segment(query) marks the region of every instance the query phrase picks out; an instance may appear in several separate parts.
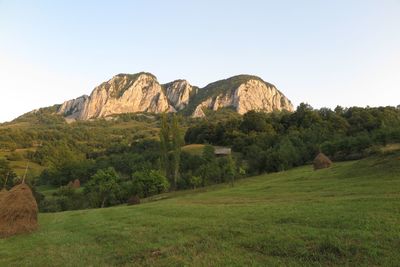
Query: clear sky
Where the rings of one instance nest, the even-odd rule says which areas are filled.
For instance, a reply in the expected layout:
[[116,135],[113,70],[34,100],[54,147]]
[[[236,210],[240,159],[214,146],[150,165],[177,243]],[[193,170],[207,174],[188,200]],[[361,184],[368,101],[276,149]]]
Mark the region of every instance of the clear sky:
[[296,105],[304,101],[315,107],[396,105],[400,104],[400,0],[337,0],[333,1],[317,0],[290,1],[216,0],[140,0],[122,1],[78,0],[38,1],[0,0],[0,122],[10,120],[25,112],[90,93],[95,86],[119,73],[153,72],[161,83],[183,78],[200,87],[217,80],[244,73],[257,75],[274,84]]

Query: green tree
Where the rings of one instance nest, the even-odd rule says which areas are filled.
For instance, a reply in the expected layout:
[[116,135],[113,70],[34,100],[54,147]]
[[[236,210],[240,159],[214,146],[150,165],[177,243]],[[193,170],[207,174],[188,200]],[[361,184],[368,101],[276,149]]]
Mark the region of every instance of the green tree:
[[203,159],[208,163],[214,162],[215,160],[215,148],[213,146],[209,145],[205,145],[203,148],[202,155]]
[[226,158],[226,164],[224,170],[226,177],[230,183],[233,188],[234,185],[236,173],[236,170],[235,163],[231,155],[229,154]]
[[85,193],[93,197],[96,204],[102,208],[104,207],[106,203],[117,199],[120,189],[119,183],[120,177],[116,172],[114,168],[110,167],[110,168],[103,170],[98,170],[96,174],[92,176],[88,183],[86,184],[85,189]]
[[241,130],[247,133],[252,131],[259,132],[266,131],[267,129],[266,114],[264,113],[254,111],[250,111],[243,115],[243,120],[240,126]]
[[161,168],[164,172],[164,174],[170,181],[172,185],[172,189],[175,190],[177,189],[177,185],[180,174],[179,169],[180,165],[181,151],[181,147],[183,142],[179,126],[178,117],[174,114],[171,125],[168,124],[167,115],[164,113],[161,120],[160,138],[161,150]]
[[179,171],[181,154],[182,138],[179,126],[178,117],[174,113],[171,130],[172,138],[172,152],[173,156],[172,169],[173,181],[172,185],[174,190],[178,189],[177,188],[177,184],[180,174],[180,169]]
[[148,197],[153,195],[162,193],[168,190],[170,186],[167,178],[163,175],[157,171],[153,170],[145,170],[143,171],[139,171],[132,174],[133,180],[131,184],[131,190],[130,195],[138,195],[141,197]]
[[203,165],[198,169],[196,174],[201,177],[201,184],[203,187],[211,183],[220,182],[221,172],[219,165],[215,161],[213,162],[207,163]]
[[161,119],[161,126],[159,134],[161,150],[161,168],[163,171],[165,176],[168,177],[170,172],[170,163],[169,159],[170,143],[170,130],[166,113],[163,113]]
[[288,138],[284,138],[284,139],[280,141],[279,146],[277,151],[280,162],[279,170],[282,171],[286,170],[292,167],[298,163],[300,159],[299,160],[299,155],[292,143]]

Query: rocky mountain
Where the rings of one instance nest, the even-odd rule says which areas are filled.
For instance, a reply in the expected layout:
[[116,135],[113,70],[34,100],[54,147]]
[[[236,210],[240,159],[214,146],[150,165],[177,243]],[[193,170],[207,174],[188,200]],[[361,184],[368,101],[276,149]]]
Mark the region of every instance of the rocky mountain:
[[82,96],[77,98],[69,101],[64,102],[60,107],[58,111],[59,114],[62,114],[67,117],[74,119],[78,118],[81,113],[85,107],[86,104],[89,99],[89,96],[85,95]]
[[153,74],[143,72],[135,74],[118,74],[108,81],[101,84],[94,89],[90,96],[85,95],[78,98],[64,102],[59,108],[57,113],[62,115],[68,119],[85,120],[109,116],[116,114],[142,112],[160,113],[165,112],[178,112],[195,117],[204,117],[206,109],[217,110],[221,108],[231,108],[242,115],[250,110],[254,110],[270,112],[277,110],[293,111],[293,107],[290,101],[273,85],[264,81],[259,77],[247,75],[240,75],[212,83],[203,88],[193,86],[185,80],[178,80],[161,85]]
[[211,109],[215,111],[221,108],[230,107],[240,114],[243,114],[251,110],[264,111],[268,112],[284,110],[290,111],[294,110],[293,106],[288,98],[284,95],[273,85],[264,81],[259,77],[247,75],[238,75],[225,80],[218,81],[210,84],[200,90],[193,100],[192,106],[189,112],[193,117],[201,117],[205,116],[204,110]]
[[188,106],[190,98],[197,92],[198,88],[192,86],[185,80],[177,80],[170,83],[163,85],[166,89],[166,94],[169,101],[176,111],[179,111],[183,109],[187,106]]

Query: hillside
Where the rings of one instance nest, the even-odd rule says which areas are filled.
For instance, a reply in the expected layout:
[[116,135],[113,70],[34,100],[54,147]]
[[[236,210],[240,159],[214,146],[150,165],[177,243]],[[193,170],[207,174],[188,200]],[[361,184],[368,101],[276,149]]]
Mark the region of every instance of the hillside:
[[24,174],[27,164],[30,166],[27,174],[28,178],[35,178],[40,175],[42,170],[51,166],[56,161],[60,161],[60,157],[56,160],[50,158],[59,156],[64,157],[66,155],[59,155],[58,151],[62,151],[80,158],[85,157],[97,157],[109,150],[116,149],[122,146],[126,146],[132,142],[144,139],[153,139],[157,137],[159,124],[157,116],[150,114],[126,114],[107,120],[88,121],[69,124],[60,116],[53,113],[57,107],[52,107],[38,110],[34,112],[25,114],[9,123],[0,124],[0,161],[6,160],[14,172],[20,177]]
[[160,201],[149,201],[138,206],[122,206],[111,208],[47,214],[40,214],[40,230],[32,235],[20,236],[0,241],[0,266],[129,266],[133,265],[172,266],[192,265],[203,266],[250,266],[274,266],[278,265],[293,266],[341,266],[345,265],[358,266],[395,266],[400,260],[398,250],[400,235],[400,153],[344,163],[336,163],[333,168],[314,172],[310,166],[299,167],[289,171],[249,178],[240,181],[232,188],[225,185],[214,186],[195,191],[184,191],[157,197]]

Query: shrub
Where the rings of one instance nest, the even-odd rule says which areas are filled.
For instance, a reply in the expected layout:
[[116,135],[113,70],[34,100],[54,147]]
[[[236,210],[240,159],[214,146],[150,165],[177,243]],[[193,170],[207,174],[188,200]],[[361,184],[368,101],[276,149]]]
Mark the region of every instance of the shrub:
[[141,197],[147,197],[165,192],[169,189],[170,185],[166,177],[157,171],[153,170],[147,170],[135,172],[132,176],[133,176],[133,180],[131,184],[132,188],[131,189],[131,193],[135,194]]

